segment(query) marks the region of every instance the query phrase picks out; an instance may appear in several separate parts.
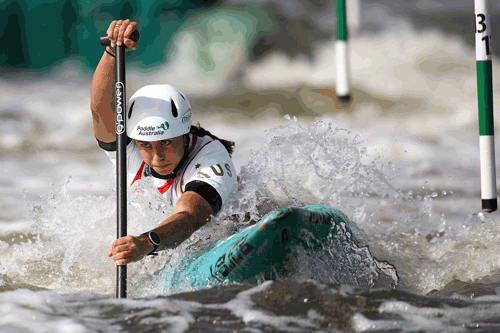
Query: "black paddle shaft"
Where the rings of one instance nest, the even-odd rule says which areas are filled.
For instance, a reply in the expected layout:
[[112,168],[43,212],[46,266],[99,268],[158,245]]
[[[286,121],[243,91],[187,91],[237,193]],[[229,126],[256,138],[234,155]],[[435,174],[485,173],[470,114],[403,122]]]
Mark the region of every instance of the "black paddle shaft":
[[[116,127],[117,151],[117,162],[116,166],[117,180],[117,239],[127,235],[127,181],[126,158],[126,147],[127,143],[126,128],[126,85],[125,62],[125,45],[116,45],[115,72],[115,105]],[[126,298],[127,286],[127,274],[126,265],[117,266],[117,279],[116,298]],[[110,45],[110,41],[107,35],[101,35],[100,38],[101,45],[105,47]],[[139,33],[136,29],[129,38],[136,42],[139,40]]]

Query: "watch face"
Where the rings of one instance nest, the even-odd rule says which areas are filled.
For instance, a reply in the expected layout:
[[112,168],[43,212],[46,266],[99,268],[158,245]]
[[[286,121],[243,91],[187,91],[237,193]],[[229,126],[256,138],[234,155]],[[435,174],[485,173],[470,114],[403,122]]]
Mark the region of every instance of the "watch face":
[[161,241],[161,239],[157,233],[153,232],[149,232],[149,237],[152,243],[156,245],[160,245]]

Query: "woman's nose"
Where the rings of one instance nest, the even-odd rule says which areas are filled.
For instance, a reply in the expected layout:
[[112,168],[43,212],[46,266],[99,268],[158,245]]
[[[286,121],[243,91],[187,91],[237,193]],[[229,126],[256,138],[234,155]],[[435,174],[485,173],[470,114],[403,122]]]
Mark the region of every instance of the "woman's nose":
[[165,159],[165,155],[163,150],[159,150],[155,149],[153,152],[153,160],[158,160],[160,161]]

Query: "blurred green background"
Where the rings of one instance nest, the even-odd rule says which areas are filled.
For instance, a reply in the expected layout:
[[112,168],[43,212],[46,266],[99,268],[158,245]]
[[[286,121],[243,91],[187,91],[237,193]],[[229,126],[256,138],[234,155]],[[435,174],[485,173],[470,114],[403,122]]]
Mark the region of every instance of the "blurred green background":
[[[140,68],[148,68],[160,66],[167,61],[178,34],[183,31],[193,31],[198,33],[199,64],[206,72],[214,64],[210,56],[206,56],[210,44],[219,41],[234,42],[248,50],[247,59],[251,61],[274,49],[280,49],[292,56],[299,54],[311,56],[310,45],[315,41],[329,38],[333,32],[319,28],[306,16],[290,19],[276,4],[257,1],[231,4],[216,0],[141,0],[124,1],[114,0],[88,1],[79,0],[8,0],[0,2],[0,40],[2,47],[0,51],[0,66],[3,71],[45,71],[63,61],[70,59],[79,61],[83,68],[90,71],[96,66],[102,54],[102,48],[99,43],[99,35],[105,33],[112,19],[129,18],[138,22],[141,35],[141,46],[137,52],[131,52],[126,56]],[[307,4],[308,12],[322,12],[328,2],[320,1]]]
[[[69,59],[79,62],[84,70],[92,71],[102,54],[102,49],[99,43],[99,35],[105,33],[112,19],[129,18],[138,22],[141,35],[141,47],[135,52],[130,52],[127,56],[138,69],[148,69],[163,65],[168,61],[177,39],[182,32],[195,32],[198,46],[198,65],[206,72],[215,66],[209,46],[216,42],[235,43],[244,48],[246,61],[253,62],[269,52],[280,51],[290,57],[303,56],[309,59],[314,59],[313,45],[317,42],[327,41],[334,37],[336,25],[335,0],[252,0],[133,0],[129,1],[111,0],[0,0],[0,71],[45,71]],[[356,33],[369,35],[375,38],[384,28],[383,13],[402,18],[412,24],[417,30],[437,29],[448,35],[465,40],[470,46],[474,48],[474,30],[473,1],[457,0],[453,6],[416,6],[410,1],[395,2],[391,0],[359,0],[361,25]],[[491,9],[492,32],[500,26],[498,5],[499,1],[492,1]],[[499,54],[499,49],[494,48],[494,53]]]

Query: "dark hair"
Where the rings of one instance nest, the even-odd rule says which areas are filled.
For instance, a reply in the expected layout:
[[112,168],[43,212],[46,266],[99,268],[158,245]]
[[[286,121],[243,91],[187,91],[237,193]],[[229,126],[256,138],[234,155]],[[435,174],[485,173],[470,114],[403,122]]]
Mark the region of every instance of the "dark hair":
[[220,141],[224,146],[228,152],[230,157],[234,150],[235,144],[235,142],[222,139],[221,139],[214,135],[210,133],[210,132],[203,128],[198,124],[197,126],[191,126],[190,132],[189,133],[200,137],[208,135],[209,136],[213,139],[216,140]]

